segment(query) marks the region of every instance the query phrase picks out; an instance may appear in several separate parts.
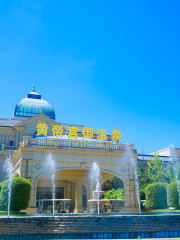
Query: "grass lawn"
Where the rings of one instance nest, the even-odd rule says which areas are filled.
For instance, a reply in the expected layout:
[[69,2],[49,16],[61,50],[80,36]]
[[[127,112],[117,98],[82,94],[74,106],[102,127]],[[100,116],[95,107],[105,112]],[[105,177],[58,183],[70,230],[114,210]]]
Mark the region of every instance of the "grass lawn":
[[[180,209],[153,209],[151,210],[144,210],[141,212],[180,212]],[[180,239],[180,238],[179,237],[179,239]]]
[[[25,212],[20,212],[14,211],[10,211],[10,215],[24,215],[27,213]],[[0,215],[8,215],[8,211],[0,211]]]

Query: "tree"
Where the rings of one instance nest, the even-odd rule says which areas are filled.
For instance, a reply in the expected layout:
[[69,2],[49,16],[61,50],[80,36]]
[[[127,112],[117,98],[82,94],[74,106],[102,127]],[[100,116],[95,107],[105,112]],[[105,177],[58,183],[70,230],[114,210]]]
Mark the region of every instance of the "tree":
[[102,187],[101,187],[103,191],[107,191],[113,189],[123,188],[123,181],[119,178],[115,176],[116,177],[111,177],[105,181],[102,185]]
[[106,199],[124,199],[124,189],[120,188],[116,190],[114,189],[110,190],[105,192],[104,197]]
[[168,165],[165,165],[164,160],[161,160],[161,156],[160,158],[156,152],[155,153],[152,159],[149,159],[148,158],[146,167],[140,168],[138,168],[138,177],[140,189],[139,188],[140,195],[140,199],[145,199],[145,190],[148,185],[148,184],[157,182],[168,183],[175,181],[174,176],[172,163],[168,163]]

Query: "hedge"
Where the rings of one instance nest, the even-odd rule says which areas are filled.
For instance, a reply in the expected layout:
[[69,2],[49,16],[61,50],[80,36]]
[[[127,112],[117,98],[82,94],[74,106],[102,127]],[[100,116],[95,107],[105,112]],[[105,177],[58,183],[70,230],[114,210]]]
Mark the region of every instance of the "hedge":
[[153,183],[148,185],[146,188],[145,192],[146,196],[146,207],[153,209],[163,209],[167,208],[167,184],[165,183],[156,182],[158,183]]
[[[11,186],[11,190],[10,209],[12,211],[19,211],[27,208],[29,204],[31,188],[31,183],[27,180],[21,177],[15,177],[10,180],[12,181]],[[7,211],[8,209],[8,191],[9,193],[8,187],[9,185],[10,179],[9,179],[1,183],[0,202],[0,210],[3,211]]]
[[169,207],[173,207],[178,208],[180,207],[179,202],[179,196],[177,188],[177,182],[173,182],[169,184],[167,188],[167,202]]
[[[20,212],[14,211],[10,211],[10,215],[26,215],[26,212]],[[0,215],[8,215],[8,211],[0,211]]]

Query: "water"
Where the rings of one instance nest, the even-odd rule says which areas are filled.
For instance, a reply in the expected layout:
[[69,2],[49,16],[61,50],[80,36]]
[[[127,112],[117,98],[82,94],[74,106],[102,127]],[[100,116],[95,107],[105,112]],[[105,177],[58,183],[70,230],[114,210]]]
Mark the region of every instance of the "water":
[[54,208],[55,190],[56,186],[55,185],[55,178],[56,164],[55,160],[54,155],[53,153],[49,151],[50,152],[46,152],[45,155],[44,160],[42,166],[44,172],[51,172],[51,187],[53,203],[53,217],[54,215]]
[[[101,180],[101,172],[97,162],[94,161],[91,169],[89,172],[88,181],[89,179],[89,188],[91,189],[89,189],[91,193],[94,191],[101,191],[101,184],[100,186]],[[94,199],[94,196],[93,197]]]
[[99,181],[96,185],[95,191],[101,191],[101,187]]
[[137,166],[136,158],[134,156],[132,150],[130,150],[130,146],[126,146],[126,147],[123,154],[127,162],[130,162],[130,165],[131,163],[133,167],[133,171],[134,175],[133,173],[134,178],[131,179],[133,180],[135,187],[136,195],[138,202],[139,212],[141,215],[141,209],[140,205],[141,206],[140,202],[139,189],[138,177]]
[[170,153],[173,169],[173,173],[177,183],[177,187],[179,198],[179,206],[180,204],[180,189],[179,174],[179,170],[180,166],[179,161],[177,158],[176,153],[176,149],[175,151],[174,145],[171,145],[170,149]]
[[[99,202],[100,194],[98,193],[93,193],[93,191],[101,191],[101,172],[97,162],[94,161],[91,169],[89,172],[88,181],[89,179],[89,190],[91,194],[92,192],[92,197],[93,199],[97,199],[98,203],[98,216],[99,214]],[[89,208],[93,207],[92,206],[92,204],[89,204]]]
[[6,159],[3,166],[3,172],[5,180],[8,179],[9,179],[8,190],[8,218],[10,215],[10,210],[11,200],[10,202],[11,196],[11,192],[12,180],[14,173],[14,168],[12,162],[12,157],[9,153],[9,155]]

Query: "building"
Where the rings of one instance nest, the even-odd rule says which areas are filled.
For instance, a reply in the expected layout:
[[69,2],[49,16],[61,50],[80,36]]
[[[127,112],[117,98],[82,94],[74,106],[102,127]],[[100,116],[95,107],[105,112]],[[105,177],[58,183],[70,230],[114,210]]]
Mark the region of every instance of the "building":
[[[135,175],[137,163],[138,154],[134,148],[134,144],[124,145],[114,140],[112,142],[112,136],[108,135],[104,132],[98,132],[84,125],[63,123],[55,120],[55,112],[52,106],[46,101],[41,99],[41,95],[35,92],[34,85],[32,91],[15,106],[14,115],[10,118],[0,118],[0,159],[1,169],[9,154],[12,155],[12,160],[14,168],[14,177],[23,177],[29,180],[32,184],[31,195],[29,206],[29,211],[36,209],[38,200],[51,198],[51,182],[52,170],[48,169],[44,170],[43,165],[47,152],[51,152],[56,162],[55,173],[56,198],[61,199],[70,199],[71,210],[76,213],[87,212],[88,201],[92,196],[92,190],[90,186],[90,179],[88,178],[93,162],[97,162],[101,172],[101,184],[110,177],[115,176],[121,178],[123,182],[125,199],[122,211],[127,212],[135,212],[139,211],[139,207],[137,193],[137,180]],[[1,172],[1,182],[3,179],[3,172]],[[99,137],[101,133],[103,137]],[[86,132],[86,137],[83,136]]]

